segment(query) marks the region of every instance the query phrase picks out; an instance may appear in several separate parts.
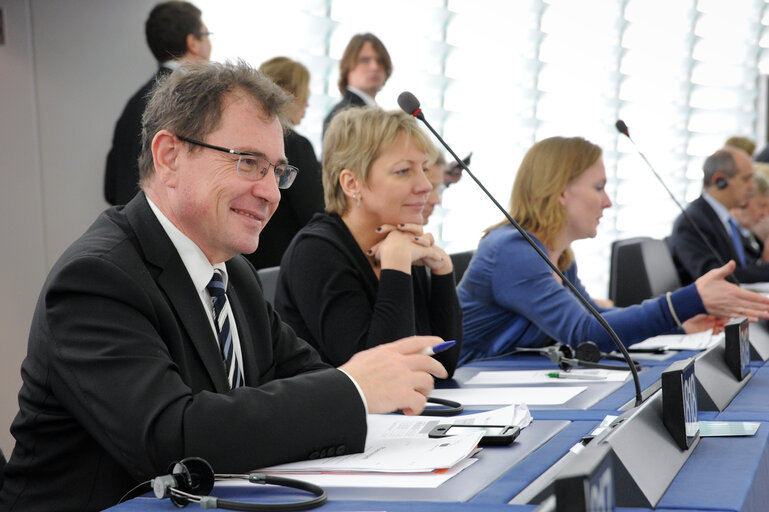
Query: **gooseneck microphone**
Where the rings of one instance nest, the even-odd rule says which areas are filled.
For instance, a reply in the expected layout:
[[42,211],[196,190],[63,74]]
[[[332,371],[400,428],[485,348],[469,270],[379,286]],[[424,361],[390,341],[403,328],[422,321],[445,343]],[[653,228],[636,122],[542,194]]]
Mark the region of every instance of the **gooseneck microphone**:
[[[721,255],[717,252],[696,223],[677,199],[661,177],[656,171],[644,153],[640,150],[635,142],[629,134],[629,130],[626,124],[623,120],[617,120],[615,124],[616,129],[630,141],[636,151],[641,157],[653,174],[663,187],[682,213],[689,223],[693,226],[699,237],[703,241],[719,263],[722,265],[726,264]],[[740,285],[738,278],[732,274],[727,277],[732,279],[735,284]]]
[[576,288],[540,248],[531,237],[492,195],[436,131],[426,119],[420,107],[420,102],[412,93],[404,91],[399,96],[397,101],[402,110],[422,121],[438,140],[463,168],[463,169],[481,189],[536,252],[574,294],[582,304],[596,319],[609,335],[622,354],[632,374],[635,388],[636,400],[636,406],[640,406],[643,401],[638,373],[627,350],[612,328],[594,307],[580,293]]

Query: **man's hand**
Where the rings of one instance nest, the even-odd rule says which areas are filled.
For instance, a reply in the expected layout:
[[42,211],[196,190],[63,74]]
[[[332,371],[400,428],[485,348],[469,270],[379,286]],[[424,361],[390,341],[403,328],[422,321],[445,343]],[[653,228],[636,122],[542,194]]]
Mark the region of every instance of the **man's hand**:
[[442,342],[440,338],[432,336],[413,336],[357,353],[340,368],[352,377],[362,390],[368,405],[368,413],[386,413],[401,409],[406,414],[417,415],[424,409],[427,398],[433,389],[433,377],[446,378],[448,374],[444,367],[433,358],[420,353],[426,348],[434,346]]

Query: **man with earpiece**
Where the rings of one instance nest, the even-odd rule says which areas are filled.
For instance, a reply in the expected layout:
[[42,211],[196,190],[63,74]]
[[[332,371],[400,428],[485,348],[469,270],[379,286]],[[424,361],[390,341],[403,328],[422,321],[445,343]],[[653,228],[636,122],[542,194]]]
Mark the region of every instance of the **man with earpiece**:
[[672,233],[668,241],[682,284],[689,284],[707,272],[733,259],[736,263],[735,276],[740,283],[769,282],[769,263],[753,263],[746,256],[738,221],[730,214],[729,209],[746,206],[751,193],[755,188],[753,164],[749,155],[741,149],[727,146],[707,157],[703,165],[703,194],[688,206],[685,215],[680,215],[674,223]]
[[283,130],[289,97],[274,83],[242,61],[235,63],[193,63],[174,71],[156,86],[143,116],[143,144],[139,162],[141,191],[125,206],[109,208],[64,253],[46,278],[32,321],[18,401],[21,408],[10,429],[17,443],[4,469],[4,482],[0,494],[0,511],[56,510],[86,512],[109,508],[140,483],[168,472],[170,463],[191,457],[204,458],[217,473],[241,473],[284,462],[362,452],[367,435],[366,414],[402,410],[409,415],[421,412],[433,387],[433,377],[447,378],[446,368],[427,354],[443,340],[432,336],[410,337],[360,352],[336,369],[322,362],[317,352],[284,324],[264,297],[255,268],[242,256],[257,249],[260,232],[277,208],[281,191],[291,185],[298,171],[286,162]]

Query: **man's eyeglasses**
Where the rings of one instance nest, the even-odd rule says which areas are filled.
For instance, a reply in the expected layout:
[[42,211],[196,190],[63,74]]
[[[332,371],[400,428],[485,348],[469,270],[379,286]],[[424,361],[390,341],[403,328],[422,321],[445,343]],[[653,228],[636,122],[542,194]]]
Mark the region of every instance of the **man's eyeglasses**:
[[209,144],[182,136],[177,136],[179,139],[191,144],[238,156],[236,168],[237,174],[247,179],[254,181],[262,180],[269,171],[271,165],[273,168],[277,183],[279,189],[286,189],[291,186],[299,170],[295,167],[285,163],[273,164],[261,156],[253,153],[239,151]]

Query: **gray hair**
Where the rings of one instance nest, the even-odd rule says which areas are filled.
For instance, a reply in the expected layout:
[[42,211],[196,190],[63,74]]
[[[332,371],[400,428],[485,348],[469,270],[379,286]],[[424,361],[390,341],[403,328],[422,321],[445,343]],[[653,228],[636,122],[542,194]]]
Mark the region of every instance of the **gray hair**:
[[721,149],[707,157],[703,165],[703,183],[705,187],[712,185],[713,177],[718,171],[730,178],[736,175],[737,171],[737,167],[733,156],[729,150],[725,149]]
[[[209,62],[191,63],[177,69],[166,78],[157,82],[154,87],[142,119],[142,146],[139,158],[140,181],[143,185],[155,173],[151,147],[154,136],[161,130],[167,130],[178,136],[200,140],[219,127],[225,98],[230,94],[241,92],[258,103],[269,118],[278,117],[283,127],[287,126],[286,113],[289,97],[267,77],[240,59],[237,63],[227,62],[223,63]],[[190,151],[201,149],[190,144]]]

